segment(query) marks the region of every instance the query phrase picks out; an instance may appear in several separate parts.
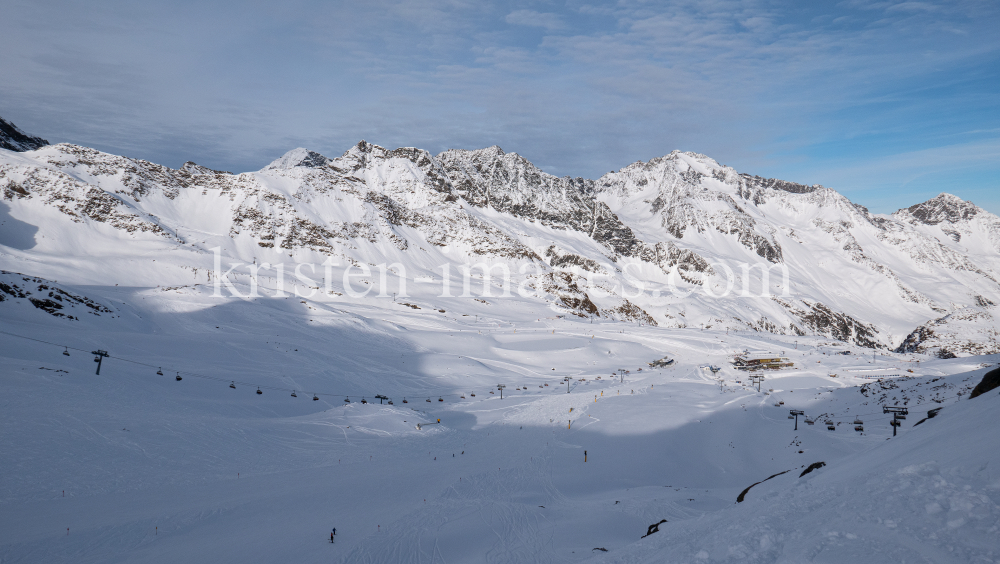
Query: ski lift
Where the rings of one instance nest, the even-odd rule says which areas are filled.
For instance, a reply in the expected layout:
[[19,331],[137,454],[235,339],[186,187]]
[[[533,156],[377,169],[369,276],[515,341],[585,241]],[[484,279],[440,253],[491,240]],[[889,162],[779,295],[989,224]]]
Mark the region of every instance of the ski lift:
[[235,383],[236,382],[232,381],[229,387],[233,389],[236,389]]
[[393,405],[393,401],[391,400],[389,400],[388,403],[388,405]]
[[475,393],[473,392],[474,393],[470,393],[471,398],[472,397],[475,397]]
[[517,387],[516,390],[519,391],[522,389],[519,387]]
[[318,401],[319,399],[317,395],[315,393],[313,399],[314,401]]
[[856,418],[853,422],[854,425],[863,425],[863,421],[859,419]]
[[464,393],[460,396],[460,399],[466,399]]
[[863,426],[862,426],[859,425],[854,427],[854,430],[858,432],[863,432]]
[[344,402],[346,403],[350,403],[350,401],[348,397],[345,397]]
[[427,397],[426,402],[430,403],[432,401],[430,400],[432,399],[428,398]]
[[407,403],[408,403],[408,402],[404,396],[403,402],[404,404]]
[[794,419],[794,416],[790,415],[789,414],[788,419]]
[[64,347],[64,351],[62,354],[65,356],[70,356],[70,354],[68,351],[68,347]]
[[807,425],[814,425],[816,421],[807,419],[805,421]]
[[437,401],[442,402],[444,401],[443,398],[444,397],[439,397],[439,400]]
[[365,398],[363,396],[362,402],[360,403],[364,404],[367,404],[367,402]]
[[835,425],[830,424],[830,425],[827,426],[827,429],[831,431],[835,431],[836,429]]
[[182,379],[182,378],[179,374],[179,372],[178,372],[175,379],[177,380],[175,381],[181,381]]
[[162,368],[159,368],[156,374],[161,376],[163,375]]
[[291,394],[291,397],[297,397],[297,396],[295,392],[295,390],[293,390]]
[[258,386],[258,388],[256,392],[258,395],[262,395],[262,392]]

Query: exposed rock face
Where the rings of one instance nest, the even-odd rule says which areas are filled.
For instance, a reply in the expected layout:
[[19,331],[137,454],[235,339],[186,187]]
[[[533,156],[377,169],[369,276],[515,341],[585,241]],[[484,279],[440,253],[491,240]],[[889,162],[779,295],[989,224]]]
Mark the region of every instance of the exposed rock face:
[[0,307],[10,307],[20,302],[25,302],[52,316],[78,321],[80,315],[91,314],[96,316],[114,313],[111,309],[91,299],[66,290],[55,283],[41,278],[0,270]]
[[12,123],[0,117],[0,148],[18,152],[30,151],[40,148],[49,144],[47,140],[25,133]]
[[[938,196],[922,203],[911,206],[905,210],[913,220],[929,225],[937,225],[943,222],[956,223],[972,219],[981,210],[971,202],[966,202],[951,194],[943,193]],[[903,212],[901,209],[898,213]]]
[[969,355],[1000,354],[1000,341],[998,337],[999,324],[993,313],[995,308],[987,307],[967,307],[919,326],[907,335],[903,342],[896,348],[896,352],[911,352],[935,354],[941,358],[954,358],[958,354]]
[[1000,369],[995,369],[987,373],[986,373],[981,381],[971,392],[969,398],[971,399],[1000,387]]

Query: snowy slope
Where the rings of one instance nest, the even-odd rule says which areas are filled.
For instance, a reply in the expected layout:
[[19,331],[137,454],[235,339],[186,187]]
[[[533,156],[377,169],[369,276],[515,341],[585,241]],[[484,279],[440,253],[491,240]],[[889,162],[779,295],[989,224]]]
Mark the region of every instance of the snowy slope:
[[[420,308],[323,297],[215,301],[204,286],[150,288],[74,286],[5,274],[25,292],[53,291],[86,298],[113,313],[59,318],[20,297],[0,302],[5,321],[0,334],[0,382],[2,386],[0,556],[4,562],[357,562],[493,562],[672,561],[710,561],[913,561],[916,554],[934,562],[997,558],[998,503],[992,432],[980,420],[996,407],[996,394],[964,400],[997,356],[943,360],[922,354],[842,355],[843,345],[829,340],[666,328],[548,316],[535,300],[514,298],[500,304],[475,303],[477,317],[452,312],[451,302],[428,295],[410,300]],[[760,393],[726,363],[741,350],[789,356],[797,369],[769,374]],[[742,489],[774,473],[821,461],[828,465],[807,477],[783,476],[751,488],[743,504],[734,504]],[[882,405],[909,406],[911,414],[894,440]],[[787,420],[790,407],[836,423],[836,431]],[[873,371],[906,373],[906,378],[878,382],[864,378]],[[98,377],[89,350],[109,350]],[[667,355],[676,363],[655,371],[646,364]],[[935,419],[913,426],[928,409],[944,407]],[[650,524],[663,520],[659,532],[640,540]],[[718,375],[698,367],[708,363],[724,367]],[[851,430],[857,417],[864,418],[864,434]],[[391,397],[395,405],[379,405],[374,394]],[[337,526],[337,544],[323,539]]]

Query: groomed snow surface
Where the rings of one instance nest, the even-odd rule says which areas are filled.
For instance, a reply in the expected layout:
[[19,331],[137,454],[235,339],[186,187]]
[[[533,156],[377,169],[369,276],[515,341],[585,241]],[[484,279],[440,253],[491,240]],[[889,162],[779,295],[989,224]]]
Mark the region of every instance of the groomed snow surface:
[[[73,291],[114,307],[114,315],[80,315],[80,321],[52,317],[23,300],[4,309],[0,341],[0,562],[308,563],[313,562],[999,562],[1000,554],[1000,434],[993,429],[1000,398],[996,391],[968,401],[968,391],[1000,358],[991,356],[942,360],[920,355],[881,355],[821,339],[650,327],[558,317],[536,303],[513,300],[466,305],[466,315],[380,300],[212,299],[203,288],[74,287]],[[743,350],[790,357],[797,369],[768,373],[760,393],[727,362]],[[904,405],[911,411],[895,439],[881,405]],[[907,375],[891,382],[862,379],[872,367]],[[98,377],[89,350],[109,350]],[[646,364],[668,355],[677,361],[656,371]],[[788,410],[805,410],[795,431]],[[787,471],[750,489],[741,504],[735,500],[751,484]],[[15,337],[10,333],[74,347],[69,349]],[[944,409],[934,418],[913,426],[936,406]],[[826,465],[800,478],[804,468],[819,461]],[[394,405],[380,405],[374,394],[389,396]],[[854,418],[863,419],[864,433],[854,431]],[[663,518],[659,532],[640,538]],[[718,375],[699,367],[721,365]]]

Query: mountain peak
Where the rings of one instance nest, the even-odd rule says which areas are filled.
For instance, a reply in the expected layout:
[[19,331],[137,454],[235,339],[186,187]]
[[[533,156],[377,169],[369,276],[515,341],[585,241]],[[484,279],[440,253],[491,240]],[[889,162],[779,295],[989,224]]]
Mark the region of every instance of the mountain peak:
[[261,170],[286,170],[298,167],[317,168],[327,166],[332,160],[316,152],[302,148],[296,148],[284,154],[283,156],[267,165]]
[[18,152],[22,152],[34,150],[49,145],[48,141],[39,137],[32,136],[25,133],[12,123],[0,117],[0,148]]
[[958,197],[947,193],[942,193],[937,196],[924,202],[896,211],[897,215],[908,215],[913,221],[935,226],[940,223],[956,223],[971,219],[981,211],[974,203],[965,201]]

